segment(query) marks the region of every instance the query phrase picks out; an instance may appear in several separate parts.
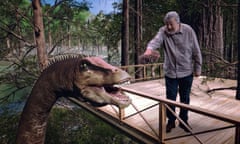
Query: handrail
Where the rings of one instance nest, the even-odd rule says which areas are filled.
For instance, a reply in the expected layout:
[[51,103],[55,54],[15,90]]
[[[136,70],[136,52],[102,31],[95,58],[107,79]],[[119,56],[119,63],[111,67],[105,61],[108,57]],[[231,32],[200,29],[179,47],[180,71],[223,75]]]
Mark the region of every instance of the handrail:
[[140,96],[157,101],[167,104],[171,105],[175,105],[175,106],[190,110],[191,111],[207,116],[214,118],[231,123],[236,124],[240,124],[240,119],[229,115],[224,114],[211,111],[207,110],[206,109],[194,106],[170,100],[157,96],[145,93],[128,88],[124,87],[120,88],[124,91]]
[[[142,81],[144,80],[155,79],[163,77],[163,63],[153,63],[149,64],[142,64],[134,65],[120,66],[120,68],[126,71],[130,74],[132,78],[131,82]],[[138,77],[136,76],[137,74],[138,76]]]

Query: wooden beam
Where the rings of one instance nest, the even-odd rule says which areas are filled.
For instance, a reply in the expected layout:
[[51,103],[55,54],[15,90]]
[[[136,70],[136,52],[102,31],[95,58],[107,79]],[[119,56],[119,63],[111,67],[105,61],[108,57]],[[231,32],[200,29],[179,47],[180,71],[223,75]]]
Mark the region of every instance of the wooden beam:
[[237,124],[236,126],[235,139],[235,144],[240,144],[240,124]]
[[[230,126],[223,127],[214,129],[207,130],[198,132],[194,132],[195,135],[206,134],[212,132],[214,132],[224,130],[231,128],[232,128],[236,127],[234,125],[230,125]],[[187,134],[176,136],[166,138],[165,141],[167,141],[181,138],[186,137],[192,136],[191,132],[190,134]]]
[[201,144],[203,144],[203,143],[199,137],[194,134],[190,126],[185,123],[171,108],[167,105],[165,103],[165,107],[178,119],[178,121],[186,127],[194,138]]
[[160,103],[159,106],[159,137],[160,143],[164,143],[164,141],[166,137],[166,109],[164,105],[164,103]]
[[155,144],[159,142],[155,139],[156,138],[149,136],[151,135],[146,134],[135,128],[127,124],[123,121],[121,121],[118,119],[94,107],[87,103],[83,102],[80,101],[76,99],[71,97],[67,97],[67,99],[84,109],[91,113],[100,118],[104,121],[113,126],[117,128],[128,135],[129,136],[140,142],[148,144]]

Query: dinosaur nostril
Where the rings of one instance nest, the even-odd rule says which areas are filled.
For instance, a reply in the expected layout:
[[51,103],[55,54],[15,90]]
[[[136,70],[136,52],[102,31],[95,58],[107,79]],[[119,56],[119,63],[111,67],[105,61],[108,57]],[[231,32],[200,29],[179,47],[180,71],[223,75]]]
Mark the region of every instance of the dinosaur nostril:
[[120,71],[116,68],[111,71],[114,72],[114,73]]
[[93,72],[88,70],[87,72],[88,74],[92,74]]

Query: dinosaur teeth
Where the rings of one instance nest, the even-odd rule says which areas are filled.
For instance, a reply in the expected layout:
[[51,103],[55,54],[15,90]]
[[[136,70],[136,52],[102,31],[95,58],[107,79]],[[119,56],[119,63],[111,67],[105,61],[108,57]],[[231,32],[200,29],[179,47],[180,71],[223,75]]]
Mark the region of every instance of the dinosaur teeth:
[[125,81],[127,82],[119,83],[120,84],[116,84],[112,85],[115,87],[119,87],[118,88],[125,85],[129,85],[130,83],[130,81]]
[[121,85],[129,85],[130,83],[130,81],[125,81],[125,82],[118,84]]
[[121,86],[117,84],[113,85],[113,87],[120,88]]

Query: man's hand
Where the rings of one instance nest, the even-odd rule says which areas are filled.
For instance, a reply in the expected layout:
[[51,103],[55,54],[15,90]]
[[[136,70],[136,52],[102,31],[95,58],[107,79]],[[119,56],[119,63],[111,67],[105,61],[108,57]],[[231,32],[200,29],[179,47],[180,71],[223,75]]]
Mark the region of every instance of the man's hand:
[[153,51],[154,50],[149,49],[145,49],[147,50],[144,52],[144,55],[151,55]]
[[194,75],[196,77],[200,77],[201,74],[199,72],[195,72]]

